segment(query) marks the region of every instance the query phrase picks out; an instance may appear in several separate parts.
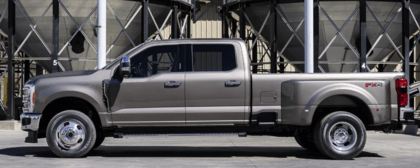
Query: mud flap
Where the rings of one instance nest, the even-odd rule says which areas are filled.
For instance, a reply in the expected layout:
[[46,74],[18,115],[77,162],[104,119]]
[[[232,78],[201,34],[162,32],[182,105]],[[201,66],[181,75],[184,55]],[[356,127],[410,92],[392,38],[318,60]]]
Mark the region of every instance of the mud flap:
[[28,137],[25,138],[25,143],[38,143],[38,132],[36,131],[28,131]]

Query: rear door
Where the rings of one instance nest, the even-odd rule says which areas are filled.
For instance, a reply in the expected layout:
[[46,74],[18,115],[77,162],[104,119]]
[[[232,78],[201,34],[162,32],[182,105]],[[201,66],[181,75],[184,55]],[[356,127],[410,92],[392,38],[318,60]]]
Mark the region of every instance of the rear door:
[[200,125],[231,125],[244,123],[245,105],[245,73],[239,60],[240,54],[235,49],[234,45],[230,44],[221,44],[216,43],[212,44],[199,44],[187,45],[186,50],[192,53],[187,53],[186,92],[186,122],[187,126]]

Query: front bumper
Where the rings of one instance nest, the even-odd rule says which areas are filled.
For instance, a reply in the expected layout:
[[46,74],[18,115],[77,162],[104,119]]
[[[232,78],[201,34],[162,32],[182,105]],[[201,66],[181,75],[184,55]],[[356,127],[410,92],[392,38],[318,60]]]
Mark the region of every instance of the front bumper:
[[38,133],[39,125],[41,118],[42,115],[40,114],[27,114],[23,113],[20,117],[21,123],[21,129],[28,132],[28,137],[25,138],[25,142],[30,143],[37,143],[38,137]]
[[42,115],[40,114],[27,114],[23,113],[20,117],[21,123],[21,129],[24,131],[38,131],[39,127],[39,125],[41,118]]

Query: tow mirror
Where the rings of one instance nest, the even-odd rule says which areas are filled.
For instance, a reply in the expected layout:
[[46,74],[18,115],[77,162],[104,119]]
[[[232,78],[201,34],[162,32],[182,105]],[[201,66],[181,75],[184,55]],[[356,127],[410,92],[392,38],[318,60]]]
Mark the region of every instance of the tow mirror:
[[129,77],[129,76],[131,73],[131,67],[130,58],[128,56],[124,56],[121,61],[120,65],[119,69],[120,67],[120,75],[125,78]]

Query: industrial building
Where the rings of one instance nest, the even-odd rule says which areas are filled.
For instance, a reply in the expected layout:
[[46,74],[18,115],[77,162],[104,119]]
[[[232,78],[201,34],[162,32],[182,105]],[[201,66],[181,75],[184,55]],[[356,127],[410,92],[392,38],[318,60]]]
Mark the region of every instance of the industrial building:
[[[186,38],[241,38],[248,44],[252,73],[304,73],[308,71],[307,67],[313,67],[314,73],[372,73],[405,71],[411,84],[417,80],[417,70],[420,48],[418,44],[420,37],[420,0],[361,0],[357,1],[339,0],[313,0],[311,11],[305,10],[305,0],[134,0],[128,1],[114,0],[0,0],[0,44],[1,98],[0,119],[18,119],[20,112],[22,89],[25,82],[31,77],[48,73],[96,69],[99,59],[109,62],[130,49],[147,41]],[[412,107],[417,107],[417,101],[410,101]],[[311,60],[305,59],[309,52]],[[307,15],[309,19],[305,20],[305,11]],[[311,39],[311,43],[306,42]]]

